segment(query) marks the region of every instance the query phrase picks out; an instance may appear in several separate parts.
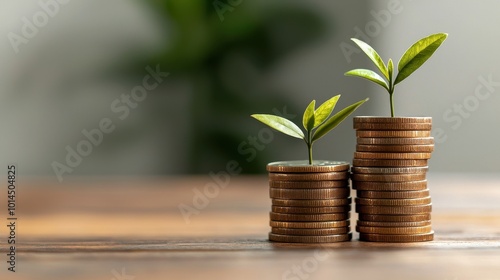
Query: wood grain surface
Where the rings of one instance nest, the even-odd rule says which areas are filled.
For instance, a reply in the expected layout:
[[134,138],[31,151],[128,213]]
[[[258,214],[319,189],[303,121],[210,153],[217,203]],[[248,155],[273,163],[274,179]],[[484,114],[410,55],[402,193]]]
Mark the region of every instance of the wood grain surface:
[[[268,243],[270,201],[266,176],[231,177],[224,188],[215,188],[211,177],[132,178],[84,178],[60,183],[41,178],[19,178],[17,189],[18,202],[17,209],[17,273],[7,271],[7,226],[1,226],[0,279],[126,279],[130,280],[153,279],[439,279],[444,280],[479,279],[500,279],[500,176],[479,174],[430,174],[429,181],[433,206],[433,228],[436,233],[434,242],[399,244],[359,242],[355,233],[353,242],[322,245]],[[205,189],[210,196],[187,223],[179,209],[179,204],[194,207],[192,198]],[[0,192],[0,218],[3,224],[7,223],[6,186]]]

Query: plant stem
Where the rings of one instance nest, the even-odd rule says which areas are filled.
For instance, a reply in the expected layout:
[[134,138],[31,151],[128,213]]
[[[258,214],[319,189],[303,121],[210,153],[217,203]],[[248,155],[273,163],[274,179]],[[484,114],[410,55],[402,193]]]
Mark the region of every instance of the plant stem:
[[309,164],[311,165],[313,164],[312,149],[312,142],[310,145],[308,142],[308,150],[309,160]]
[[391,115],[391,117],[395,117],[394,107],[393,96],[393,92],[389,92],[390,98]]

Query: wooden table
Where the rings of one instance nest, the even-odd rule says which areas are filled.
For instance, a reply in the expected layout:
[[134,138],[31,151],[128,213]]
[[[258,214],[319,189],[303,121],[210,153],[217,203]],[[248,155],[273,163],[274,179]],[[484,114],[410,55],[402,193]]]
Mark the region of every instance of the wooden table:
[[[356,233],[352,242],[322,245],[280,244],[267,242],[270,203],[266,177],[232,177],[225,188],[208,188],[208,205],[200,205],[188,224],[178,208],[181,203],[192,206],[194,194],[215,181],[209,177],[188,177],[133,179],[84,179],[60,183],[47,179],[18,179],[17,232],[17,273],[7,271],[7,233],[5,225],[1,227],[0,279],[104,279],[128,280],[157,279],[433,279],[447,280],[478,279],[500,279],[500,176],[489,175],[430,174],[429,186],[433,200],[433,227],[436,233],[435,241],[423,243],[393,244],[359,242]],[[6,223],[6,188],[3,184],[0,205],[2,222]]]

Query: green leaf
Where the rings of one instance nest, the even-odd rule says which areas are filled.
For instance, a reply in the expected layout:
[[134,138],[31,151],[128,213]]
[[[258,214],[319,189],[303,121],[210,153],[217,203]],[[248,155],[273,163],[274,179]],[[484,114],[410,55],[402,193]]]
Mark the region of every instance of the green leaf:
[[379,75],[373,71],[365,69],[355,69],[345,73],[346,76],[352,76],[364,78],[376,83],[380,85],[386,89],[388,91],[389,91],[389,87],[386,81]]
[[307,107],[304,112],[303,117],[303,125],[306,130],[306,131],[310,131],[313,129],[315,122],[315,113],[314,115],[315,107],[315,100],[312,100],[312,101]]
[[409,76],[431,57],[432,55],[439,47],[444,41],[447,38],[448,34],[444,33],[437,33],[421,39],[412,45],[403,55],[400,60],[398,64],[398,74],[394,84],[397,84],[402,81]]
[[393,73],[394,68],[392,59],[389,59],[388,63],[388,67],[389,81],[389,86],[392,87],[392,83]]
[[337,102],[341,95],[340,94],[333,97],[326,101],[317,108],[314,113],[315,118],[314,127],[317,127],[323,123],[331,114]]
[[304,134],[298,126],[292,122],[284,118],[278,116],[263,114],[254,114],[250,116],[271,127],[272,128],[277,130],[283,133],[296,138],[304,139]]
[[355,38],[351,38],[352,41],[358,45],[361,49],[373,62],[378,68],[381,72],[386,78],[388,80],[389,80],[389,76],[388,71],[383,61],[379,55],[371,46],[364,42],[360,40]]
[[317,140],[325,135],[331,130],[335,128],[337,126],[346,118],[351,114],[360,106],[365,102],[369,100],[369,98],[364,99],[366,100],[362,100],[351,105],[343,109],[334,115],[330,118],[324,123],[320,126],[318,127],[313,136],[312,140],[313,142]]

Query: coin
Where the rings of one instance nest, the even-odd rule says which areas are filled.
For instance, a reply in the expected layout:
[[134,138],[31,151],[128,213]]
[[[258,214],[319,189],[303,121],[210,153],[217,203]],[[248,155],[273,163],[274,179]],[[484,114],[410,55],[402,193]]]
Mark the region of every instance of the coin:
[[352,238],[352,233],[336,235],[314,236],[305,236],[287,235],[275,234],[271,232],[269,234],[269,240],[277,242],[300,243],[324,243],[339,242],[350,241]]
[[298,173],[306,173],[329,172],[334,172],[345,171],[349,169],[349,163],[345,162],[330,161],[320,160],[314,160],[311,166],[308,161],[302,160],[300,161],[291,161],[273,162],[268,164],[266,169],[270,172]]
[[309,222],[330,221],[336,221],[349,219],[351,213],[341,213],[319,214],[286,214],[270,212],[270,219],[274,221],[284,221],[305,222]]
[[361,233],[378,234],[402,235],[417,234],[421,234],[430,233],[432,230],[432,226],[410,227],[373,227],[359,226],[360,225],[356,226],[356,231]]
[[434,138],[432,137],[425,137],[421,138],[357,138],[357,144],[360,145],[433,145],[434,143]]
[[372,138],[370,137],[379,138],[391,138],[398,137],[405,138],[426,137],[430,137],[432,132],[428,131],[424,131],[420,130],[411,131],[383,130],[358,130],[356,131],[356,135],[357,137],[368,138],[366,137]]
[[272,205],[277,206],[303,207],[323,207],[336,206],[347,205],[352,203],[352,197],[346,198],[323,199],[312,200],[292,199],[272,199]]
[[361,152],[396,152],[403,153],[401,152],[408,153],[415,153],[424,152],[429,153],[434,150],[434,145],[362,145],[358,144],[356,147],[356,151]]
[[407,174],[426,173],[428,170],[428,166],[422,167],[367,167],[356,167],[358,166],[350,168],[352,173],[371,174]]
[[432,117],[379,117],[361,116],[357,116],[353,118],[353,122],[356,123],[432,123]]
[[274,221],[270,220],[270,226],[274,228],[287,228],[306,229],[310,229],[331,228],[346,227],[350,226],[350,220],[333,221],[319,222],[290,222],[278,221]]
[[353,166],[360,167],[404,167],[427,166],[427,160],[397,160],[377,159],[354,159],[353,162]]
[[372,206],[356,204],[355,208],[357,213],[369,214],[380,215],[402,215],[423,214],[428,213],[432,211],[432,204],[419,205],[407,206]]
[[272,227],[271,232],[275,234],[286,235],[310,236],[336,235],[339,234],[346,234],[350,232],[350,227],[348,226],[346,227],[329,228],[319,229],[306,229],[284,228],[273,228]]
[[278,181],[325,181],[348,180],[348,171],[343,171],[341,172],[336,172],[314,173],[269,173],[269,180]]
[[341,181],[269,181],[269,186],[273,188],[288,189],[315,189],[336,188],[345,188],[349,186],[349,182],[346,180]]
[[380,199],[360,198],[356,198],[355,200],[356,204],[362,205],[375,206],[404,206],[421,205],[430,204],[431,202],[431,198],[430,196],[428,197],[412,199]]
[[427,226],[431,225],[431,221],[429,220],[425,221],[407,222],[378,222],[366,221],[358,220],[357,223],[358,226],[380,227],[414,227]]
[[350,193],[350,188],[339,188],[317,189],[290,189],[270,188],[270,198],[289,199],[324,199],[341,198],[345,198],[349,197]]
[[358,219],[363,221],[380,222],[415,222],[426,221],[431,220],[431,214],[429,213],[424,214],[404,215],[380,215],[364,214],[360,213],[358,216]]
[[431,130],[432,127],[432,123],[379,123],[359,122],[354,122],[354,129],[363,130],[399,130],[403,131],[404,130]]
[[386,153],[364,152],[355,152],[354,154],[354,158],[357,159],[391,159],[396,160],[417,159],[430,159],[431,157],[431,153]]
[[316,214],[333,213],[337,213],[348,212],[352,209],[350,205],[344,205],[344,206],[322,207],[290,207],[276,206],[272,206],[272,211],[276,213],[281,213],[302,214]]
[[427,189],[427,180],[423,180],[419,181],[399,182],[378,182],[360,181],[356,181],[352,184],[354,189],[361,191],[408,191],[423,190]]
[[426,174],[424,173],[418,173],[416,174],[352,174],[351,177],[352,180],[357,182],[360,181],[383,182],[399,182],[416,181],[425,180],[426,178]]
[[404,199],[419,198],[428,197],[429,195],[429,191],[430,190],[426,189],[425,190],[413,191],[361,191],[357,190],[357,196],[361,198],[372,198],[393,199]]
[[404,235],[390,235],[376,234],[360,233],[359,240],[361,241],[384,242],[415,242],[432,241],[434,237],[434,230],[429,233],[420,234]]

